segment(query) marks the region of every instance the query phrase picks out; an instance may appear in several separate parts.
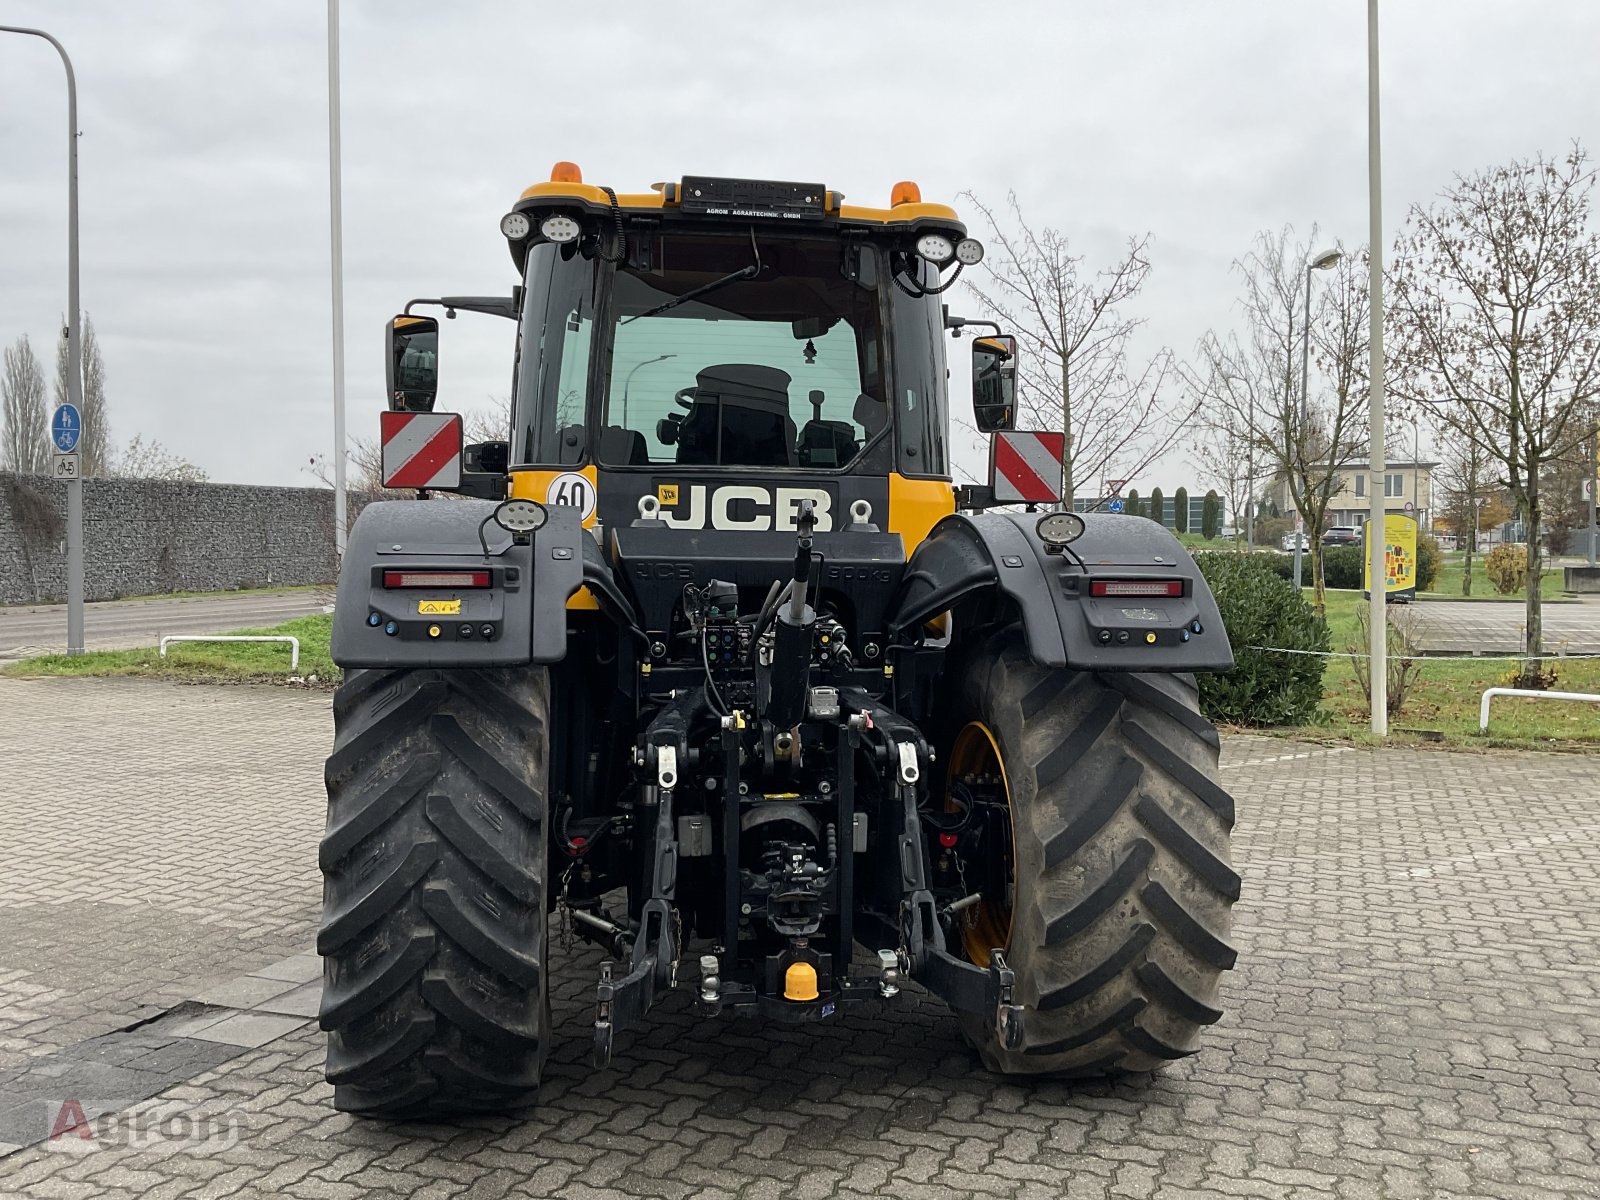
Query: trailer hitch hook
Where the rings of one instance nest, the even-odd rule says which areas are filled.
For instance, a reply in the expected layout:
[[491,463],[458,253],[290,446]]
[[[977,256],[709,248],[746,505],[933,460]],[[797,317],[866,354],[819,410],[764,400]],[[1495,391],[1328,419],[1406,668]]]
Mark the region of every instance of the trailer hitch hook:
[[1016,1050],[1022,1046],[1024,1032],[1024,1008],[1012,1002],[1015,980],[1014,973],[1007,963],[1001,950],[993,949],[989,961],[990,990],[995,999],[995,1030],[1001,1046],[1007,1050]]
[[597,1004],[594,1031],[593,1064],[598,1069],[605,1069],[610,1063],[614,1039],[614,1027],[612,1019],[612,1005],[615,988],[612,972],[612,963],[608,960],[600,963],[600,975],[597,987]]

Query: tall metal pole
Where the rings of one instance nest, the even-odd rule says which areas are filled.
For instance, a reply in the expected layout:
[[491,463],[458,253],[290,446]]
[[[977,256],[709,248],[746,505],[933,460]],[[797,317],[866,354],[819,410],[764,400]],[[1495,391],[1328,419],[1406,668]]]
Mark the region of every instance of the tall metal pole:
[[[0,26],[0,31],[35,36],[48,41],[57,51],[65,68],[68,106],[68,291],[67,337],[67,398],[79,413],[83,413],[80,326],[79,273],[79,223],[77,131],[77,103],[75,75],[70,58],[60,42],[47,32],[33,28]],[[75,476],[67,481],[67,649],[69,655],[83,654],[85,647],[83,528],[83,486],[81,477]]]
[[1423,507],[1421,503],[1420,482],[1420,419],[1413,414],[1414,442],[1413,483],[1413,502],[1420,535],[1426,535],[1429,531],[1423,524]]
[[1253,460],[1253,410],[1252,408],[1251,424],[1252,438],[1247,448],[1247,483],[1247,500],[1245,518],[1246,553],[1254,552],[1253,532],[1255,507]]
[[1379,79],[1378,0],[1368,0],[1369,265],[1370,316],[1369,339],[1370,423],[1370,507],[1367,537],[1371,581],[1370,598],[1370,651],[1369,668],[1372,733],[1383,738],[1387,732],[1387,634],[1384,518],[1386,514],[1384,480],[1385,464],[1383,256]]
[[334,434],[334,527],[336,552],[341,560],[345,550],[347,529],[344,340],[343,264],[342,259],[342,207],[340,89],[339,0],[328,0],[328,90],[332,331]]
[[1600,532],[1597,528],[1597,505],[1600,505],[1600,428],[1592,430],[1589,438],[1590,464],[1588,487],[1588,566],[1593,569],[1597,564],[1597,536]]
[[[1307,413],[1310,317],[1311,272],[1315,267],[1309,263],[1305,266],[1305,309],[1306,317],[1303,339],[1301,382],[1296,434],[1299,445],[1293,448],[1298,457],[1305,453],[1304,432]],[[1297,509],[1297,523],[1293,561],[1294,582],[1297,592],[1302,586],[1302,542],[1305,538],[1303,498]],[[1306,477],[1302,471],[1302,487]]]

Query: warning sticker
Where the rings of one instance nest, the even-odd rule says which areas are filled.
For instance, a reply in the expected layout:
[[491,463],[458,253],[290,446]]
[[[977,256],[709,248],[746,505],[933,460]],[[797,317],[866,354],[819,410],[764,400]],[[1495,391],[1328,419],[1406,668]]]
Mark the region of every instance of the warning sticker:
[[462,603],[460,599],[451,600],[418,600],[418,615],[459,615]]

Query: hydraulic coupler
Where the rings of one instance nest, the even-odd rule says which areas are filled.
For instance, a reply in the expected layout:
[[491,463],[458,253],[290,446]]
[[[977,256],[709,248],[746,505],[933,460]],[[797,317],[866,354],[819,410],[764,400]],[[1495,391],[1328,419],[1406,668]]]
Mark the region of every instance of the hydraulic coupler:
[[762,715],[777,730],[793,729],[805,716],[816,613],[806,602],[812,559],[813,536],[816,520],[813,500],[802,500],[797,517],[798,538],[793,574],[786,601],[780,604],[774,622],[772,660],[768,672],[767,701]]

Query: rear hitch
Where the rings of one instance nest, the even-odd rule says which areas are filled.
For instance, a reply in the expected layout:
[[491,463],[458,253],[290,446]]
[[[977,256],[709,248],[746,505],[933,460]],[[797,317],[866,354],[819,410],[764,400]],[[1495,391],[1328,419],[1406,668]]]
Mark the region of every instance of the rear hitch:
[[902,980],[902,965],[897,951],[889,949],[879,949],[878,954],[880,970],[880,995],[885,999],[891,999],[901,991],[899,985]]
[[678,941],[674,931],[675,917],[667,902],[658,898],[646,903],[641,935],[634,945],[630,969],[621,979],[615,978],[613,961],[601,961],[596,991],[596,1015],[594,1025],[594,1064],[599,1069],[609,1064],[616,1031],[638,1027],[654,1003],[658,989],[667,990],[674,985],[674,970]]
[[701,981],[698,999],[700,1013],[709,1016],[716,1016],[722,1011],[720,963],[716,955],[702,955],[700,959]]
[[612,963],[608,960],[600,963],[600,976],[597,987],[597,1005],[594,1032],[593,1063],[597,1069],[603,1069],[609,1065],[614,1044],[614,1026],[612,1020],[612,1010],[615,992],[612,974]]
[[995,948],[991,953],[988,967],[990,990],[994,998],[994,1013],[996,1034],[1002,1047],[1007,1050],[1016,1050],[1022,1046],[1024,1031],[1024,1008],[1013,1003],[1014,973],[1009,967],[1001,950]]

